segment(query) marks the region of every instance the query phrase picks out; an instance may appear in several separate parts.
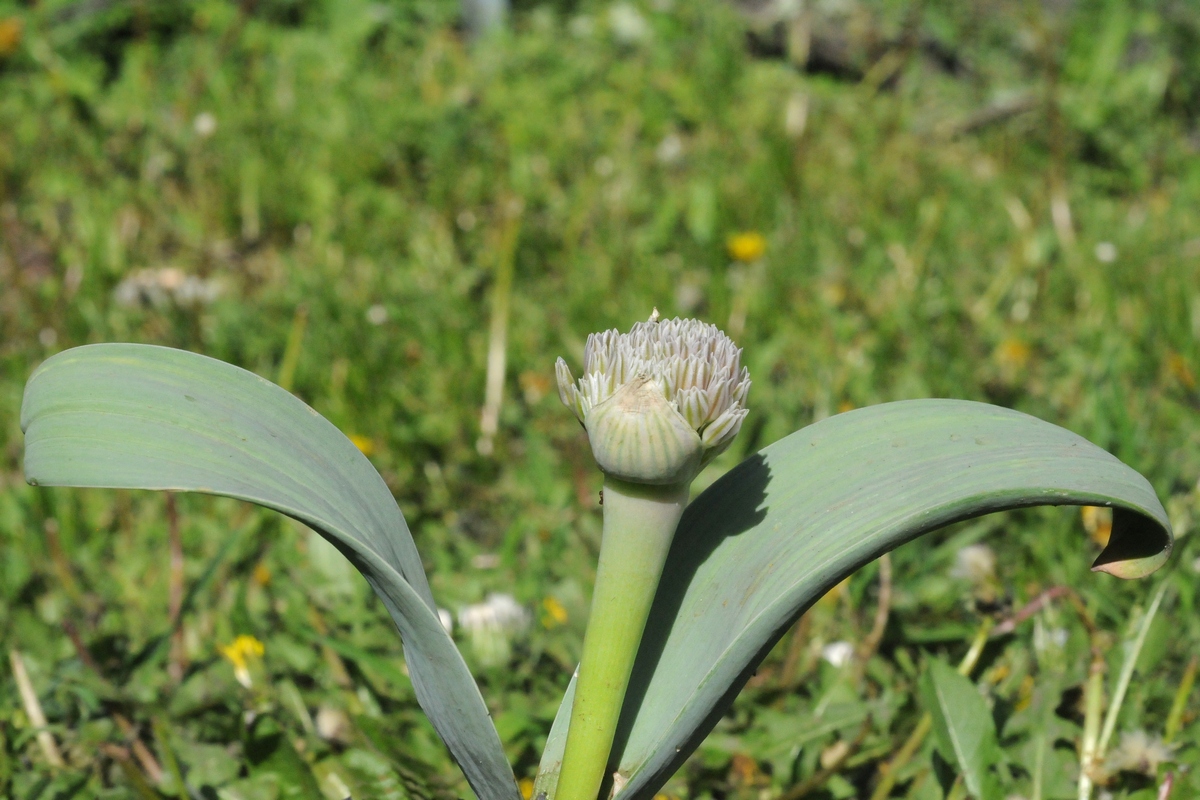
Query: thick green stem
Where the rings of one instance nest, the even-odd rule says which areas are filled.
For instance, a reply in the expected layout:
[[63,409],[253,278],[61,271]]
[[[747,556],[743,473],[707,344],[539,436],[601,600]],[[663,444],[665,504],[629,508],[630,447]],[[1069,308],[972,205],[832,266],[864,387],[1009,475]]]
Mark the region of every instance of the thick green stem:
[[688,497],[689,484],[658,486],[629,483],[606,477],[603,496],[604,523],[600,558],[563,760],[554,800],[597,800],[604,776],[630,674],[671,541]]

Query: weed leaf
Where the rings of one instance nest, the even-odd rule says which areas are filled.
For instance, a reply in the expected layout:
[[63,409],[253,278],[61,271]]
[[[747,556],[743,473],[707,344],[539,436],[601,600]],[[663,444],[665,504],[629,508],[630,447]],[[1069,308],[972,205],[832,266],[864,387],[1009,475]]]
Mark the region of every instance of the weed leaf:
[[922,679],[921,692],[926,709],[932,716],[937,746],[945,759],[957,765],[970,794],[979,800],[997,800],[1001,795],[999,786],[991,769],[997,762],[1000,752],[993,718],[978,690],[972,682],[942,661],[934,659]]

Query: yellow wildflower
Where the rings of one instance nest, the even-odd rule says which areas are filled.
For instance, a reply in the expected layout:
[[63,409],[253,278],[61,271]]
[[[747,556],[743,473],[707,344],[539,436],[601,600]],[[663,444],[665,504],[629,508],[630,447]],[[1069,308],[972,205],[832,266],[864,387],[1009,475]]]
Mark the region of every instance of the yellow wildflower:
[[817,604],[822,607],[829,608],[835,608],[840,598],[848,592],[850,580],[848,576],[817,600]]
[[1112,509],[1106,507],[1085,506],[1081,508],[1081,518],[1086,531],[1091,539],[1101,548],[1106,547],[1111,536],[1112,524]]
[[551,596],[547,596],[542,603],[544,609],[547,613],[544,619],[544,625],[548,628],[564,624],[568,621],[568,612],[561,602]]
[[20,19],[16,17],[8,17],[10,18],[0,19],[0,56],[6,56],[15,52],[22,39],[22,23]]
[[252,578],[255,583],[260,586],[265,586],[269,584],[272,578],[272,574],[269,568],[264,563],[260,561],[255,566],[252,573]]
[[528,778],[522,778],[518,783],[521,794],[524,800],[528,800],[532,797],[534,786],[534,782]]
[[251,688],[252,684],[251,674],[249,668],[251,664],[261,658],[265,651],[263,643],[254,636],[242,634],[236,637],[232,643],[220,647],[221,654],[233,665],[236,679],[246,688]]
[[994,355],[996,359],[1004,368],[1019,369],[1024,367],[1030,358],[1031,352],[1030,346],[1024,342],[1014,338],[1008,338],[997,347]]
[[357,434],[351,434],[348,438],[364,455],[369,457],[374,452],[374,444],[372,440],[365,436]]
[[743,753],[735,753],[731,760],[728,777],[729,782],[735,786],[742,787],[751,787],[763,783],[764,776],[756,759]]
[[1167,365],[1169,373],[1187,389],[1194,389],[1196,385],[1196,380],[1188,366],[1187,362],[1180,354],[1172,352],[1167,359]]
[[727,251],[734,260],[747,263],[756,261],[764,255],[767,243],[765,237],[757,231],[747,231],[730,236],[727,242]]

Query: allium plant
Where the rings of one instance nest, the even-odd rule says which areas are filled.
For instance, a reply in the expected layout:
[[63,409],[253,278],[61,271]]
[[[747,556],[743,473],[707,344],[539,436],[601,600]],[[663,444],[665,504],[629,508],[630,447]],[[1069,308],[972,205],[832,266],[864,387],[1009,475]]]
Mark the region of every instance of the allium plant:
[[636,324],[628,335],[612,330],[589,336],[585,350],[585,373],[576,386],[566,363],[560,358],[556,364],[560,397],[586,428],[594,457],[605,476],[603,537],[591,609],[556,796],[564,798],[595,798],[599,793],[631,671],[671,542],[688,499],[691,482],[705,464],[731,444],[746,414],[745,402],[750,383],[748,372],[740,363],[741,351],[717,327],[694,320],[659,321],[657,309],[648,322]]
[[[951,523],[999,510],[1038,505],[1090,505],[1114,508],[1112,535],[1092,569],[1124,578],[1142,577],[1165,563],[1173,541],[1167,515],[1147,481],[1114,457],[1069,431],[1017,412],[971,401],[929,400],[889,403],[841,414],[808,426],[750,456],[689,503],[689,486],[700,469],[735,438],[744,416],[749,379],[736,346],[714,327],[690,320],[659,321],[656,315],[627,334],[611,331],[589,337],[582,379],[575,383],[564,361],[557,365],[561,396],[584,426],[604,479],[604,537],[582,662],[549,733],[534,789],[548,800],[595,800],[608,790],[626,800],[649,800],[699,744],[776,641],[815,600],[850,573],[901,543]],[[189,352],[144,345],[104,344],[70,349],[47,360],[28,381],[22,409],[26,476],[30,484],[195,491],[248,500],[298,519],[331,541],[364,574],[398,627],[416,697],[481,800],[520,800],[520,792],[475,681],[441,621],[411,535],[389,490],[363,454],[328,421],[283,389],[239,368]]]

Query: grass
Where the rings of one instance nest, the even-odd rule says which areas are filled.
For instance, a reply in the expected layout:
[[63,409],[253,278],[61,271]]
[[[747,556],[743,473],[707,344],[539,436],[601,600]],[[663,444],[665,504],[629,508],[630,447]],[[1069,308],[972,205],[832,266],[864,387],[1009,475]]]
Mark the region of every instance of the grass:
[[[681,800],[868,797],[890,761],[893,797],[936,798],[955,777],[931,742],[910,737],[927,709],[916,687],[930,658],[961,661],[983,627],[1031,610],[977,653],[974,678],[998,721],[1006,792],[1028,798],[1075,798],[1085,705],[1114,695],[1124,656],[1161,581],[1168,584],[1115,721],[1113,744],[1132,759],[1096,777],[1113,798],[1153,797],[1170,771],[1177,799],[1200,794],[1200,698],[1182,691],[1200,645],[1197,603],[1200,452],[1200,170],[1195,159],[1200,18],[1184,4],[1087,1],[1056,12],[1018,3],[854,5],[844,28],[893,45],[866,52],[862,76],[796,70],[720,2],[635,5],[642,29],[623,32],[606,3],[521,6],[507,35],[468,46],[455,26],[454,2],[185,2],[0,4],[0,594],[0,637],[18,657],[53,738],[39,737],[14,669],[0,670],[0,785],[10,797],[340,797],[450,798],[469,791],[417,707],[392,625],[357,574],[297,523],[226,500],[159,494],[31,489],[21,478],[20,394],[29,372],[50,353],[92,341],[144,341],[199,350],[281,382],[360,442],[393,490],[413,530],[439,603],[453,611],[506,591],[531,610],[533,623],[505,660],[461,637],[519,778],[530,777],[580,647],[599,536],[599,481],[582,434],[553,392],[553,358],[578,363],[586,333],[646,318],[652,307],[721,324],[743,348],[754,384],[744,433],[699,484],[791,430],[850,407],[910,397],[962,397],[1013,406],[1079,432],[1146,474],[1170,510],[1181,540],[1162,576],[1130,585],[1088,571],[1104,522],[1066,508],[986,517],[912,544],[852,578],[816,605],[770,656],[726,718],[664,792]],[[491,451],[479,446],[491,341],[506,337]],[[265,644],[245,689],[220,649],[245,633]],[[766,237],[765,255],[750,264],[731,259],[726,240],[748,230]],[[1163,764],[1138,762],[1137,731],[1178,745]],[[183,275],[220,286],[212,302],[171,299]],[[178,634],[171,623],[173,535],[183,552]],[[955,567],[979,543],[996,554],[994,574]],[[157,301],[123,302],[141,269],[158,288]],[[861,656],[840,669],[821,655],[834,642],[851,642]],[[1019,113],[987,114],[1012,96],[1029,98]]]

